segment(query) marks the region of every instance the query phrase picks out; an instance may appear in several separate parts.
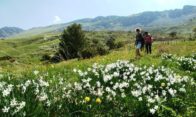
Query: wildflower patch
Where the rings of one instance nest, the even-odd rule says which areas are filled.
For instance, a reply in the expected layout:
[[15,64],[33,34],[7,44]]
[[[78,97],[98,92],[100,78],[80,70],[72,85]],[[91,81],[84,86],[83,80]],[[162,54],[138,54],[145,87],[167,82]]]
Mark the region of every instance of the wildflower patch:
[[[56,116],[60,116],[64,115],[69,116],[85,116],[87,115],[92,116],[96,115],[99,116],[103,115],[108,116],[142,116],[140,115],[149,116],[159,116],[167,111],[177,112],[176,107],[170,106],[167,102],[172,102],[174,99],[181,100],[187,99],[186,95],[190,93],[190,88],[195,89],[195,83],[192,78],[185,76],[181,76],[176,74],[169,69],[164,67],[159,67],[157,68],[153,66],[147,67],[138,67],[128,61],[120,61],[105,65],[100,65],[96,63],[91,67],[86,69],[85,71],[74,69],[72,70],[78,75],[78,81],[73,83],[66,82],[62,75],[53,76],[49,76],[48,73],[41,73],[38,71],[33,72],[35,79],[26,78],[27,80],[20,79],[14,80],[13,76],[3,76],[0,80],[0,113],[4,116],[29,116],[33,115],[36,116],[41,115]],[[177,106],[181,106],[183,104],[179,103]]]

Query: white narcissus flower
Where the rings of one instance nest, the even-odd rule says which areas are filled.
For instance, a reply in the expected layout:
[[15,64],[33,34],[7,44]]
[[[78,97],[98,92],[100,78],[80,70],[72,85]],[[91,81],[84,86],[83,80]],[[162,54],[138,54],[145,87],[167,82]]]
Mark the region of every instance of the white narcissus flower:
[[97,91],[96,95],[98,96],[102,96],[104,92],[103,93],[102,89],[99,88]]
[[74,72],[76,73],[77,71],[78,70],[74,68],[73,71]]
[[96,83],[98,88],[99,86],[100,88],[101,84],[98,80]]
[[28,87],[31,83],[30,79],[29,81],[28,79],[25,83],[25,86]]
[[121,97],[124,98],[126,97],[125,93],[121,93]]
[[157,105],[153,108],[156,110],[158,110],[158,106]]
[[46,93],[44,92],[42,92],[40,96],[38,96],[39,101],[46,101],[44,100],[48,99],[48,97]]
[[160,99],[159,95],[155,95],[155,98],[157,102],[160,102],[161,98]]
[[150,108],[150,113],[153,114],[155,114],[156,111],[153,107],[151,110]]
[[50,102],[48,99],[46,103],[49,108],[51,104],[51,101]]
[[114,72],[113,75],[114,77],[118,77],[119,75],[119,73],[118,72]]
[[119,87],[119,83],[117,83],[119,82],[115,83],[114,87],[113,85],[113,90],[115,90]]
[[91,71],[91,68],[86,69],[89,71]]
[[39,79],[39,85],[42,87],[48,87],[49,85],[49,83],[41,79]]
[[2,94],[3,92],[3,97],[5,97],[9,95],[13,89],[13,85],[11,84],[9,84],[7,88],[3,90]]
[[10,93],[11,92],[7,89],[3,90],[2,94],[3,92],[3,97],[5,97],[9,95]]
[[154,99],[150,98],[149,97],[147,101],[150,103],[154,103],[156,101]]
[[143,94],[145,94],[147,90],[147,87],[145,85],[142,89]]
[[7,113],[9,112],[10,108],[11,107],[4,106],[4,109],[3,107],[2,112]]
[[10,106],[13,107],[17,106],[18,104],[18,103],[15,98],[13,98],[10,103]]
[[143,93],[141,91],[137,90],[133,91],[131,91],[132,95],[136,97],[138,97]]
[[165,96],[166,96],[166,91],[164,90],[162,90],[162,95]]
[[106,91],[109,92],[111,92],[111,89],[108,87],[106,87]]
[[38,75],[40,73],[38,72],[40,71],[36,70],[32,72],[35,74],[33,75]]
[[125,75],[123,77],[124,80],[127,80],[128,77]]
[[182,92],[186,92],[186,89],[184,88],[180,88],[179,91]]
[[168,91],[173,98],[175,95],[175,91],[171,88],[170,87]]
[[106,82],[112,79],[113,78],[109,75],[105,75],[103,78],[104,82]]
[[143,100],[142,97],[138,97],[140,98],[137,100],[142,101]]
[[16,108],[16,109],[13,114],[17,113],[18,112],[25,107],[26,103],[27,102],[21,101],[23,102],[19,103],[17,107]]
[[111,90],[111,94],[113,95],[114,98],[116,96],[116,92]]

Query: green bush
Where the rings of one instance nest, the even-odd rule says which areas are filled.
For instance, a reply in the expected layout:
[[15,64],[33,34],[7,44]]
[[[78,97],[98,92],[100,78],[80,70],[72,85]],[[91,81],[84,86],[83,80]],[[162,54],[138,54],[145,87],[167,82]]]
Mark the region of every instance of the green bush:
[[83,58],[89,58],[93,57],[97,55],[97,51],[96,48],[92,47],[88,47],[84,48],[81,52],[82,59]]
[[109,48],[110,50],[116,48],[115,42],[115,38],[112,36],[110,36],[106,43],[106,44]]
[[88,40],[85,47],[82,51],[81,54],[82,58],[89,58],[93,57],[97,55],[104,55],[108,53],[109,53],[109,48],[102,42],[104,41],[99,41],[101,40],[94,38],[96,39],[88,39]]
[[50,61],[51,57],[47,54],[44,54],[41,59],[41,61]]
[[66,59],[70,59],[79,57],[79,53],[80,54],[82,49],[84,48],[85,42],[85,35],[80,24],[72,24],[72,25],[67,27],[67,29],[65,29],[62,35],[62,38],[60,38],[59,48],[59,52],[65,60]]
[[116,48],[120,48],[124,46],[126,44],[124,42],[120,41],[116,43]]

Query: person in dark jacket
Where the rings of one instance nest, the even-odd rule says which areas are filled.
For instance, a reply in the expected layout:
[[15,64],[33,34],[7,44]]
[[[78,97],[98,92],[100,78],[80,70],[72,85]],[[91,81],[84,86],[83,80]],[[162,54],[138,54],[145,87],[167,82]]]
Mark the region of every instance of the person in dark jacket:
[[144,39],[141,33],[141,30],[140,29],[136,29],[136,38],[135,42],[136,50],[136,58],[141,56],[140,51],[141,50],[143,45]]
[[144,34],[144,38],[146,51],[147,54],[151,54],[152,52],[152,39],[151,34],[150,36],[148,32],[145,32]]

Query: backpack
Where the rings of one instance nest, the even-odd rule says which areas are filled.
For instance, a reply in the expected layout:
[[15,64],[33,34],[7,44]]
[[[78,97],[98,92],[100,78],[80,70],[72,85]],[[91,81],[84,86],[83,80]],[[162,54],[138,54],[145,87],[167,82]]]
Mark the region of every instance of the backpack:
[[144,37],[145,43],[152,43],[152,37],[149,35],[148,35]]

